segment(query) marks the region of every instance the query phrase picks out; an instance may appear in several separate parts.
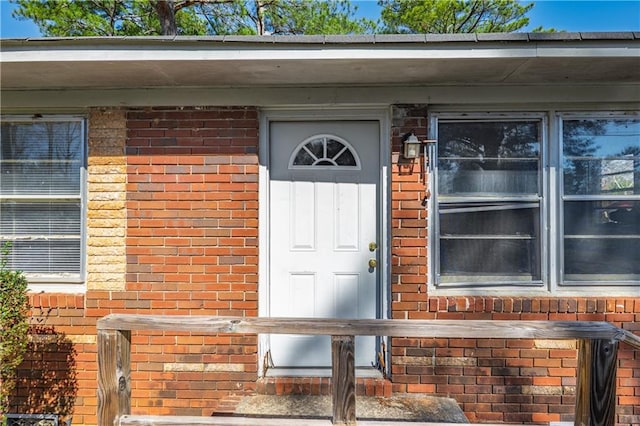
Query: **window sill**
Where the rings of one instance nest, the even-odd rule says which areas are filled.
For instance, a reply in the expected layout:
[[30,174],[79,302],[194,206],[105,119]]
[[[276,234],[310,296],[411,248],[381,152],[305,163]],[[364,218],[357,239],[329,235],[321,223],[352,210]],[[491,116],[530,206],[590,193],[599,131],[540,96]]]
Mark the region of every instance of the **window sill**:
[[43,282],[36,283],[29,283],[28,288],[29,293],[86,293],[86,286],[84,282],[51,282],[47,283]]
[[546,287],[542,288],[509,286],[474,288],[467,287],[445,288],[437,288],[433,286],[428,287],[428,296],[497,296],[520,297],[545,297],[549,298],[560,297],[597,297],[604,298],[627,297],[640,297],[640,282],[636,285],[621,286],[607,285],[583,285],[579,287],[569,286],[558,287],[552,290]]

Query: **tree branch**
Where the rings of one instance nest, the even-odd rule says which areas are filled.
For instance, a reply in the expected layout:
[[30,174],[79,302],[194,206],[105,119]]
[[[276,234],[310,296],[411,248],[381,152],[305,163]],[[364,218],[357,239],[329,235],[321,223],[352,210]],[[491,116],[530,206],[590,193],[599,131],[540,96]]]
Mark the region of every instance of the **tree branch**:
[[215,1],[207,0],[184,0],[174,4],[174,11],[176,12],[184,8],[190,7],[196,5],[203,5],[209,3],[219,4],[232,3],[235,1],[233,0],[213,0]]
[[471,18],[476,12],[478,5],[482,2],[477,1],[473,1],[471,5],[471,8],[468,13],[466,17],[457,27],[454,32],[460,32],[465,25]]
[[470,27],[468,32],[474,32],[481,22],[484,16],[487,11],[487,9],[484,3],[482,3],[482,8],[478,14],[477,13],[477,18],[473,24]]
[[[116,16],[120,0],[113,1],[113,8],[108,8],[106,3],[101,1],[91,0],[90,3],[98,10],[103,11],[108,18],[109,25],[110,31],[103,31],[107,36],[111,36],[115,35],[116,31],[115,24],[117,21]],[[87,28],[87,27],[81,24],[81,27]],[[76,22],[79,24],[81,22]],[[95,28],[96,30],[99,28]]]

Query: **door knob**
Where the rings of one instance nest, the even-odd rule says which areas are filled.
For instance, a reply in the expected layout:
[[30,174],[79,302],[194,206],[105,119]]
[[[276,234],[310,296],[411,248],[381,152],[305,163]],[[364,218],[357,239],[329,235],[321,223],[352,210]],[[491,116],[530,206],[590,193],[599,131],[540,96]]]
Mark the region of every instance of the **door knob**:
[[375,251],[378,247],[376,243],[374,242],[370,242],[368,247],[371,252]]
[[369,258],[368,264],[369,268],[373,269],[377,267],[377,260],[372,258],[370,260]]

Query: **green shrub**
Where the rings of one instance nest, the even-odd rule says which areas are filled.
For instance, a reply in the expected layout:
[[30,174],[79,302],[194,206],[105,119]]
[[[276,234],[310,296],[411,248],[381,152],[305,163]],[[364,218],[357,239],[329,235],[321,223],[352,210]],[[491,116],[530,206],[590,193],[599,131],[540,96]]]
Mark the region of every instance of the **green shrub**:
[[14,271],[7,268],[10,245],[6,244],[1,248],[0,259],[0,424],[4,423],[4,415],[9,407],[9,399],[16,386],[16,370],[22,361],[27,348],[29,324],[28,320],[29,302],[27,291],[27,280],[21,271]]

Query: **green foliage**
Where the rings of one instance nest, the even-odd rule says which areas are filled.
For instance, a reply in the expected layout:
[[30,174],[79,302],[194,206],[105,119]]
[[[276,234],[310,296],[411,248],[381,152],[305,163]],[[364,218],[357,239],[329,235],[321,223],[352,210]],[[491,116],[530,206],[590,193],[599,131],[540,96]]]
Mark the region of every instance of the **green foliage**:
[[373,32],[375,25],[373,21],[362,19],[356,20],[352,18],[356,10],[348,1],[316,1],[294,0],[284,0],[264,5],[264,14],[267,32],[274,34],[308,34],[312,35],[323,34],[360,34]]
[[[175,17],[178,35],[277,34],[351,34],[372,32],[376,24],[371,20],[354,18],[356,7],[344,0],[230,0],[204,1],[169,1]],[[30,19],[37,25],[44,36],[140,36],[161,35],[161,28],[154,0],[10,0],[18,5],[12,16],[22,19]]]
[[9,254],[10,246],[6,243],[2,248],[0,256],[0,415],[7,412],[9,398],[15,388],[16,380],[16,370],[22,361],[27,348],[29,323],[28,318],[29,304],[27,290],[27,281],[21,271],[13,271],[7,268],[7,258]]
[[197,15],[203,17],[207,23],[207,33],[215,35],[262,35],[267,34],[280,35],[303,34],[353,34],[373,31],[375,24],[371,20],[353,18],[356,8],[346,1],[272,0],[274,1],[239,1],[217,2],[200,2],[196,7]]
[[[19,5],[13,13],[14,18],[33,20],[44,36],[149,36],[162,34],[157,8],[158,2],[168,5],[169,14],[175,17],[177,35],[181,35],[332,34],[364,34],[377,32],[396,33],[456,33],[511,32],[520,30],[529,24],[528,12],[534,7],[534,3],[525,4],[517,0],[377,0],[381,10],[382,29],[373,20],[355,17],[358,8],[348,0],[9,0]],[[538,27],[534,32],[546,32],[555,30]]]
[[[148,0],[93,0],[89,1],[67,0],[10,0],[18,6],[13,12],[13,16],[22,19],[30,19],[38,26],[42,34],[46,36],[146,36],[160,34],[160,24],[153,3]],[[189,9],[178,9],[176,13],[176,20],[182,35],[193,35],[205,33],[206,27],[200,18],[196,17],[195,10]]]
[[[385,32],[390,33],[476,33],[499,32],[512,32],[522,29],[529,23],[529,19],[526,15],[533,7],[534,3],[524,4],[516,0],[379,0],[378,4],[382,7],[381,17]],[[537,31],[544,31],[540,27]]]

